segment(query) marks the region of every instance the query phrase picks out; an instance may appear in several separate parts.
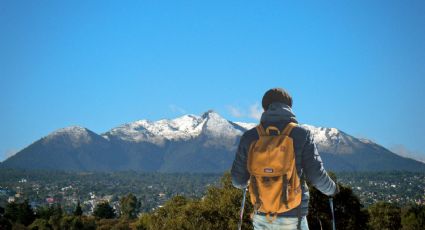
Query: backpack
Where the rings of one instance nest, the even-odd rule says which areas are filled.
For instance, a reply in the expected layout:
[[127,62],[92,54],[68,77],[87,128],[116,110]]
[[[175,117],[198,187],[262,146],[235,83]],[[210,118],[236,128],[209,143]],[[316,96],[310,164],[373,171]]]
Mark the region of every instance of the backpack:
[[[290,122],[282,131],[273,126],[269,126],[265,131],[261,123],[256,127],[259,137],[259,139],[251,144],[248,153],[247,168],[250,174],[250,178],[248,190],[250,194],[251,202],[254,206],[254,212],[258,211],[266,214],[267,219],[271,222],[270,215],[273,215],[273,221],[277,216],[277,214],[286,212],[300,205],[302,196],[301,182],[296,169],[295,154],[293,144],[293,140],[289,135],[293,129],[298,124]],[[271,135],[271,131],[277,132],[277,135]]]

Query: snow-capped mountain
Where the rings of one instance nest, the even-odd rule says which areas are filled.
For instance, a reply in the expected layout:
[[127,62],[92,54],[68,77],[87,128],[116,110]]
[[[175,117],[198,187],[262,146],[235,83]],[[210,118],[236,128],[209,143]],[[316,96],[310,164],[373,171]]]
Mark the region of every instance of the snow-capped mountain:
[[360,147],[363,145],[375,145],[375,143],[371,141],[366,139],[356,138],[345,133],[335,128],[331,128],[317,127],[309,125],[303,124],[302,126],[310,131],[317,146],[320,151],[325,152],[334,152],[340,154],[351,154],[355,152],[356,148]]
[[91,142],[93,138],[92,137],[96,134],[87,129],[83,127],[77,126],[69,126],[71,127],[62,128],[55,131],[46,137],[44,138],[44,142],[48,142],[52,140],[53,139],[59,139],[57,138],[65,139],[69,143],[75,147],[90,143]]
[[236,139],[242,135],[242,133],[250,127],[254,127],[256,124],[244,123],[240,122],[234,123],[227,120],[214,111],[210,110],[201,116],[192,115],[186,115],[170,120],[166,119],[155,121],[141,120],[126,124],[112,129],[101,135],[107,139],[117,139],[129,142],[137,143],[146,142],[160,146],[164,146],[167,142],[178,141],[186,141],[202,136],[207,137],[204,146],[220,146],[230,149],[234,149]]
[[[80,171],[91,170],[102,171],[125,170],[159,171],[168,172],[182,171],[197,172],[222,172],[230,168],[241,135],[247,130],[256,127],[254,123],[233,122],[224,118],[217,113],[211,110],[199,116],[195,115],[186,115],[173,119],[165,119],[156,121],[140,120],[118,126],[100,135],[82,127],[74,126],[60,129],[42,138],[1,163],[1,167],[72,170]],[[326,167],[331,170],[358,171],[398,170],[425,171],[425,164],[411,159],[400,157],[381,146],[369,140],[356,138],[345,133],[335,128],[325,128],[308,125],[301,125],[311,132]]]
[[149,142],[160,145],[163,145],[165,141],[180,140],[188,140],[199,135],[205,122],[202,118],[194,115],[184,115],[184,116],[171,120],[164,119],[164,120],[155,121],[141,120],[130,123],[128,123],[112,129],[101,135],[107,139],[114,138],[121,139],[121,140],[133,142]]

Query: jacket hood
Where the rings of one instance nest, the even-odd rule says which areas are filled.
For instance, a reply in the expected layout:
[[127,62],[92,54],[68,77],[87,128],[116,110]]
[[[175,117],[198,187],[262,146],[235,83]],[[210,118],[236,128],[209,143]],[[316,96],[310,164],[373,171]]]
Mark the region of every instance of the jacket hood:
[[289,106],[283,103],[277,102],[270,104],[267,111],[263,112],[261,119],[260,118],[261,123],[282,123],[293,122],[298,123],[292,110]]

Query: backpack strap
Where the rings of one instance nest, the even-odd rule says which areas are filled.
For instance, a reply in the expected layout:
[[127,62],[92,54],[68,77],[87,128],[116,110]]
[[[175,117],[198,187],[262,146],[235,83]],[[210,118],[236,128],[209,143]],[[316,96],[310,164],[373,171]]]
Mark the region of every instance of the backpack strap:
[[[301,220],[302,222],[301,210],[302,202],[301,202],[297,209],[297,219],[298,217],[297,226],[297,230],[301,230]],[[301,179],[301,183],[304,183],[304,181],[305,180]]]
[[269,126],[265,129],[264,128],[260,123],[256,128],[259,135],[260,136],[271,136],[270,131],[274,131],[278,133],[276,134],[279,135],[281,134],[281,131],[276,127],[271,125]]
[[277,132],[277,135],[280,135],[281,133],[279,129],[277,127],[273,126],[268,126],[266,129],[266,133],[269,137],[271,135],[270,132],[271,130],[272,132],[272,130]]
[[288,182],[289,182],[286,174],[282,176],[282,184],[283,182],[282,191],[281,201],[289,210],[288,203],[288,195],[289,197],[288,190]]
[[289,135],[291,132],[293,128],[297,126],[297,124],[293,122],[289,122],[291,123],[288,123],[286,127],[284,129],[281,134],[285,136],[289,136]]
[[289,136],[293,128],[297,126],[297,124],[293,122],[291,122],[286,125],[286,127],[282,130],[284,131],[280,131],[277,127],[273,126],[268,126],[265,130],[261,123],[255,127],[259,136],[270,136],[270,131],[275,131],[279,134],[277,135],[282,135]]
[[261,124],[260,124],[256,126],[256,129],[259,136],[265,136],[267,135],[266,132]]
[[252,191],[256,201],[254,205],[254,213],[256,213],[261,206],[262,202],[260,198],[259,192],[258,189],[258,184],[257,180],[255,176],[251,176],[250,182],[252,185]]

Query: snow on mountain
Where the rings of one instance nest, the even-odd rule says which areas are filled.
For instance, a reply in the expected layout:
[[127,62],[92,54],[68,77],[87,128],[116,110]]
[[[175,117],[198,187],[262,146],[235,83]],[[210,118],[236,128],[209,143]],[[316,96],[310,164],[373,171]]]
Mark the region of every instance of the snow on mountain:
[[[310,125],[305,124],[301,124],[301,126],[302,126],[310,131],[316,144],[322,147],[328,146],[329,147],[334,145],[335,144],[341,143],[345,141],[344,135],[347,135],[335,128],[329,128],[317,127]],[[248,130],[253,128],[258,124],[256,123],[232,122],[236,124],[246,130]],[[365,143],[374,143],[369,140],[365,139],[360,139]]]
[[208,111],[201,116],[191,115],[185,115],[171,120],[169,119],[164,119],[156,121],[141,120],[130,123],[128,123],[112,129],[101,135],[108,139],[114,137],[123,140],[135,142],[149,142],[161,145],[167,140],[188,140],[196,137],[203,133],[214,139],[214,138],[233,137],[241,134],[241,131],[237,129],[227,120],[222,117],[214,111]]
[[111,130],[101,135],[107,139],[112,139],[114,138],[131,142],[147,142],[162,146],[167,141],[186,141],[201,136],[205,137],[204,140],[204,146],[209,146],[224,147],[230,149],[234,148],[236,140],[246,130],[255,126],[255,124],[238,122],[234,123],[222,117],[211,109],[200,116],[192,115],[186,115],[173,119],[164,119],[156,121],[141,120],[125,124]]
[[238,125],[247,130],[254,128],[257,124],[258,123],[252,123],[236,122],[232,122]]
[[[154,144],[158,146],[163,146],[168,141],[186,141],[201,137],[203,147],[213,147],[224,148],[230,151],[234,151],[237,146],[238,139],[245,131],[255,127],[256,123],[233,122],[226,119],[221,116],[213,110],[209,110],[200,116],[189,114],[173,119],[164,119],[156,121],[142,120],[124,124],[112,129],[100,136],[108,140],[115,139],[136,143],[145,142]],[[319,151],[330,152],[337,152],[341,154],[348,154],[353,152],[354,146],[359,146],[366,145],[377,146],[375,143],[367,139],[357,138],[351,136],[335,128],[316,127],[311,125],[301,124],[302,126],[310,131],[317,146]],[[76,126],[70,126],[56,131],[44,138],[44,142],[57,138],[68,139],[74,147],[89,143],[97,135],[84,127]]]
[[128,123],[112,129],[101,135],[109,140],[112,137],[131,142],[150,142],[159,145],[163,145],[166,140],[187,140],[199,135],[202,129],[202,125],[204,121],[201,117],[194,115],[186,115],[172,120],[166,119],[156,121],[140,120],[130,123]]
[[[102,134],[103,137],[108,139],[115,138],[131,142],[149,142],[161,146],[167,141],[186,141],[197,137],[203,134],[206,138],[203,146],[221,146],[229,149],[233,149],[236,141],[245,131],[255,127],[257,123],[231,122],[224,118],[214,111],[210,110],[200,116],[192,115],[186,115],[173,119],[164,119],[156,121],[140,120],[122,125]],[[316,127],[304,124],[302,126],[310,130],[317,145],[322,148],[330,147],[350,141],[351,137],[341,132],[335,128],[330,128]]]
[[335,128],[331,128],[317,127],[309,125],[303,124],[302,126],[308,129],[311,133],[313,137],[314,141],[318,147],[319,151],[332,152],[337,152],[341,154],[349,154],[354,152],[354,147],[358,147],[368,145],[373,146],[377,146],[375,143],[367,139],[356,138],[341,131]]
[[316,144],[326,145],[330,145],[339,141],[343,138],[339,130],[335,128],[329,128],[317,127],[305,124],[301,125],[309,130],[313,136],[314,140]]
[[[1,163],[1,167],[83,170],[139,170],[145,171],[184,172],[215,172],[227,170],[233,161],[239,138],[247,130],[255,127],[255,123],[232,122],[224,118],[214,111],[208,111],[200,116],[192,115],[186,115],[173,119],[164,119],[156,121],[141,120],[121,125],[101,135],[95,133],[83,127],[75,126],[60,129],[37,141]],[[335,128],[316,127],[304,124],[302,126],[311,132],[324,161],[330,169],[346,171],[371,170],[402,170],[425,171],[425,165],[419,162],[398,156],[381,146],[369,140],[355,138]]]
[[91,142],[92,140],[92,135],[89,130],[83,127],[77,126],[69,126],[71,127],[67,127],[59,129],[55,131],[49,135],[44,138],[44,141],[47,142],[59,138],[66,139],[71,142],[74,146],[78,146],[82,144],[87,144]]
[[211,110],[202,115],[203,120],[204,118],[205,123],[202,130],[202,134],[206,136],[204,146],[210,146],[223,147],[227,149],[234,149],[236,144],[236,139],[242,135],[245,130],[242,130],[235,126],[230,122],[226,119],[222,117],[217,113]]

